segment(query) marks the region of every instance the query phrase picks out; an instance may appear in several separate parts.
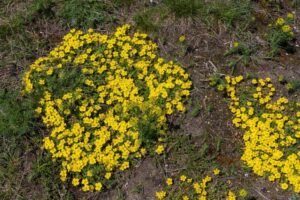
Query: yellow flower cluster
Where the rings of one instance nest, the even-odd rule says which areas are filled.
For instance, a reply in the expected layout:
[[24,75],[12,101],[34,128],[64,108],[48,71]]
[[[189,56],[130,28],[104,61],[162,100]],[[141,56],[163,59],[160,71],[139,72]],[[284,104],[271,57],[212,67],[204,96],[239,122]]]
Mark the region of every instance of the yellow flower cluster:
[[207,176],[203,179],[202,179],[201,183],[195,182],[193,185],[194,189],[197,195],[198,193],[199,197],[198,199],[201,200],[206,200],[207,195],[206,186],[207,188],[207,183],[211,181],[212,179],[212,177],[208,176]]
[[234,193],[231,191],[229,191],[226,197],[226,200],[236,200],[236,196],[235,193]]
[[294,33],[292,27],[290,25],[291,23],[290,22],[294,20],[295,17],[293,13],[288,13],[286,18],[285,19],[281,17],[277,18],[276,23],[275,21],[275,26],[281,29],[281,31],[289,36],[289,37],[293,37],[294,35]]
[[163,145],[158,145],[158,146],[155,151],[158,155],[162,154],[164,151],[165,150]]
[[[113,176],[113,172],[126,170],[131,164],[133,160],[142,157],[146,152],[146,147],[150,147],[159,137],[163,137],[166,129],[166,115],[172,114],[175,110],[184,111],[183,99],[190,94],[189,90],[192,84],[185,70],[171,61],[167,62],[158,56],[156,44],[148,40],[146,34],[140,33],[128,34],[130,26],[126,25],[118,28],[114,34],[106,35],[94,32],[91,28],[86,34],[80,30],[72,30],[64,37],[63,42],[51,51],[48,56],[37,59],[23,76],[24,94],[29,94],[38,99],[36,111],[41,117],[43,122],[50,132],[49,136],[44,138],[43,148],[51,154],[53,160],[61,163],[60,177],[62,181],[71,181],[73,185],[81,187],[83,191],[100,191]],[[160,148],[157,153],[162,152],[164,148]]]
[[[217,181],[217,177],[220,173],[220,169],[216,168],[211,171],[211,176],[207,175],[200,181],[196,181],[190,178],[185,175],[181,175],[176,181],[171,178],[167,178],[165,182],[166,186],[165,190],[156,191],[155,195],[158,200],[164,200],[162,199],[169,200],[177,199],[186,200],[197,200],[216,199],[217,192],[221,195],[217,197],[220,199],[233,200],[237,199],[236,194],[230,190],[225,192],[219,193],[221,191],[216,191],[216,187],[218,183]],[[244,189],[240,189],[239,196],[243,199],[248,196],[248,192]],[[218,189],[221,190],[223,189]]]
[[[181,199],[186,200],[194,199],[197,195],[197,199],[201,200],[205,200],[207,195],[206,189],[207,185],[207,183],[211,181],[212,179],[212,177],[211,176],[207,176],[200,182],[193,182],[193,180],[184,175],[181,175],[179,179],[181,186],[188,187],[186,186],[191,187],[191,189],[193,194],[182,194],[181,197],[182,195]],[[163,191],[160,191],[156,192],[156,196],[159,200],[167,198],[168,196],[167,192],[162,190]],[[166,183],[168,187],[172,187],[174,180],[171,178],[167,178],[166,181]],[[168,197],[172,199],[172,197],[170,196]]]
[[[194,199],[200,200],[204,200],[209,199],[208,189],[208,184],[210,183],[214,185],[213,181],[213,177],[215,177],[220,174],[220,169],[216,168],[211,172],[211,176],[208,175],[204,177],[201,181],[195,181],[191,178],[187,177],[186,175],[182,175],[176,180],[175,180],[171,178],[167,178],[165,182],[166,184],[166,190],[163,190],[156,192],[156,198],[160,200],[165,199],[169,199],[196,200]],[[230,191],[231,192],[224,193],[224,197],[226,194],[226,199],[230,200],[234,199],[233,196],[235,197],[234,193]]]
[[231,100],[229,108],[234,115],[233,124],[237,127],[241,128],[244,132],[243,140],[245,145],[243,154],[241,158],[247,165],[252,168],[254,172],[260,176],[267,176],[270,181],[280,180],[282,189],[287,189],[289,185],[292,186],[295,192],[300,192],[300,152],[299,148],[300,140],[300,102],[290,102],[287,98],[283,97],[273,100],[274,95],[276,90],[272,83],[270,78],[262,79],[253,79],[249,85],[246,80],[243,84],[243,76],[233,77],[225,77],[227,84],[226,89],[227,93]]
[[157,194],[156,195],[157,199],[161,200],[165,198],[166,196],[166,192],[164,191],[159,191],[155,193]]

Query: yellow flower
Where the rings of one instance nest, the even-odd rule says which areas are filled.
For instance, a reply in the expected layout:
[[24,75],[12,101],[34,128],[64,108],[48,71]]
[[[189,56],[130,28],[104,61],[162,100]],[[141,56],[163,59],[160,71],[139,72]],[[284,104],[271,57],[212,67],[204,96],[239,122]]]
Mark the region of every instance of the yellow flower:
[[163,145],[159,145],[156,149],[155,152],[159,155],[163,153],[164,151],[164,146]]
[[41,107],[37,107],[35,110],[36,113],[40,114],[42,112],[42,108]]
[[84,185],[82,188],[83,191],[86,192],[90,190],[90,186],[88,185]]
[[189,197],[186,195],[185,194],[182,198],[182,200],[189,200]]
[[282,18],[279,18],[277,19],[275,24],[278,26],[282,26],[285,22],[286,21]]
[[229,191],[226,197],[226,200],[236,200],[236,198],[235,194],[231,191]]
[[252,79],[251,83],[252,81],[252,84],[257,84],[257,80],[256,79]]
[[144,148],[140,148],[142,149],[140,151],[142,155],[145,155],[147,152],[148,151]]
[[257,87],[256,90],[258,92],[259,92],[263,89],[261,87]]
[[180,177],[180,181],[181,181],[185,182],[187,179],[188,178],[184,175],[181,175]]
[[281,187],[284,191],[285,190],[288,188],[288,184],[286,183],[281,183]]
[[39,81],[39,85],[45,85],[45,80],[44,79],[40,79]]
[[172,186],[173,182],[172,178],[167,178],[166,183],[169,187],[171,184]]
[[49,76],[53,74],[53,68],[49,68],[46,73],[48,76],[49,74]]
[[218,92],[219,91],[223,91],[225,88],[223,84],[219,84],[217,87]]
[[295,17],[293,13],[288,13],[287,16],[288,19],[293,20]]
[[102,187],[102,184],[100,182],[96,182],[98,183],[95,183],[95,190],[97,191],[101,191]]
[[88,170],[87,172],[87,176],[90,177],[93,175],[91,170]]
[[239,47],[239,42],[234,42],[233,45],[234,49],[235,48]]
[[112,174],[109,172],[108,171],[105,175],[105,177],[106,179],[110,179]]
[[229,76],[225,76],[225,79],[227,83],[230,83],[231,81],[231,77]]
[[166,196],[166,192],[164,191],[159,191],[157,192],[156,193],[156,197],[159,199],[157,200],[161,200],[165,198]]
[[74,186],[78,186],[79,184],[79,179],[77,178],[73,178],[72,181],[72,185]]
[[65,170],[61,170],[60,173],[60,177],[61,181],[64,181],[62,182],[66,181],[67,177],[67,171]]
[[259,97],[257,93],[254,93],[253,96],[253,98],[257,99]]
[[214,175],[218,175],[220,172],[221,171],[217,168],[216,167],[213,171]]
[[182,43],[186,41],[186,37],[183,35],[182,34],[179,38],[179,42],[181,42]]
[[121,172],[122,171],[129,168],[129,162],[127,161],[123,163],[122,164],[120,168]]
[[248,193],[245,189],[241,189],[239,192],[239,196],[243,197],[243,198],[247,196],[248,194]]
[[289,25],[285,25],[283,26],[282,27],[282,31],[286,33],[291,32],[291,27]]
[[84,185],[88,185],[89,182],[87,178],[83,178],[85,179],[82,179],[81,183]]

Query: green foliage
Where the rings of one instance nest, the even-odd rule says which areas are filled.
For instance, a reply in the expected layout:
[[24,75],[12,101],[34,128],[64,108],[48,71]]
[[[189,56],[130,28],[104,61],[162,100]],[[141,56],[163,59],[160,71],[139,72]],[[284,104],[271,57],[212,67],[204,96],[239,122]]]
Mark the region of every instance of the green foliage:
[[157,6],[137,13],[138,14],[134,15],[133,19],[138,29],[139,29],[146,32],[156,32],[159,30],[160,26],[160,22],[164,20],[167,16],[169,12],[167,11],[165,7],[161,6]]
[[283,49],[290,53],[293,53],[295,50],[294,46],[290,43],[292,39],[285,34],[285,33],[280,30],[276,29],[271,29],[267,34],[267,41],[269,42],[271,50],[270,55],[272,57],[273,57],[279,54],[281,49]]
[[201,111],[201,106],[198,102],[196,105],[195,104],[191,111],[191,114],[193,117],[197,117]]
[[289,81],[285,86],[289,93],[293,93],[299,90],[300,88],[300,81],[296,80],[291,80],[293,81]]
[[300,195],[297,193],[293,193],[291,199],[292,200],[296,200],[300,199]]
[[19,182],[20,172],[19,168],[21,164],[20,155],[21,154],[20,141],[17,141],[17,139],[12,137],[11,138],[7,138],[0,134],[0,185],[4,185],[8,188],[5,190],[0,190],[0,198],[4,200],[8,200],[13,199],[17,192],[16,192]]
[[29,17],[33,18],[33,14],[42,14],[50,16],[54,14],[52,9],[54,5],[55,5],[53,0],[34,0],[32,3],[30,8],[28,9],[31,11],[31,15]]
[[24,27],[29,24],[38,17],[41,17],[41,15],[48,16],[53,16],[54,12],[53,14],[52,8],[54,4],[53,0],[34,0],[26,9],[24,12],[19,12],[14,15],[9,21],[10,22],[1,25],[0,28],[0,39],[15,33],[16,32],[18,32],[23,31]]
[[271,56],[275,56],[279,54],[281,47],[284,48],[286,48],[288,50],[290,46],[288,42],[288,38],[286,38],[285,34],[284,34],[280,31],[274,29],[270,31],[267,36],[267,39],[270,44],[271,50]]
[[16,17],[15,16],[12,20],[11,19],[9,24],[1,24],[0,27],[0,39],[4,39],[7,36],[11,34],[13,34],[13,32],[20,30],[24,23],[21,17],[17,16]]
[[33,105],[31,101],[20,97],[18,91],[12,91],[0,90],[0,134],[6,136],[12,137],[13,136],[19,136],[24,134],[32,130],[33,126]]
[[[37,54],[38,49],[45,49],[49,44],[49,40],[46,38],[36,38],[36,35],[35,35],[30,32],[26,32],[22,34],[17,33],[4,40],[2,40],[6,42],[0,45],[0,51],[6,52],[10,52],[7,56],[7,60],[13,60],[13,61],[17,63],[19,62],[23,64],[25,60],[26,61],[29,60],[34,59]],[[6,60],[0,60],[0,63],[6,61]]]
[[[37,150],[40,141],[35,141],[37,137],[26,138],[22,137],[6,137],[0,134],[0,184],[6,188],[0,190],[0,199],[4,200],[21,199],[60,199],[63,195],[63,199],[68,200],[74,199],[70,191],[60,182],[59,178],[55,176],[58,172],[57,164],[53,163],[50,158],[43,155],[41,151]],[[38,193],[37,190],[41,190]]]
[[278,77],[278,81],[282,84],[286,84],[287,82],[286,77],[282,76],[284,75],[279,75]]
[[258,77],[258,75],[254,72],[246,72],[246,79],[257,79]]
[[146,32],[156,32],[159,28],[159,26],[153,22],[149,13],[150,12],[142,12],[137,14],[136,14],[133,19],[134,20],[137,27],[139,29]]
[[226,24],[226,26],[231,27],[235,26],[239,21],[244,27],[248,24],[251,19],[251,11],[252,9],[250,4],[250,0],[218,0],[210,2],[207,2],[203,0],[164,0],[165,5],[169,8],[170,11],[174,13],[178,17],[193,17],[191,16],[201,15],[202,20],[209,24],[213,21],[212,16]]
[[216,73],[212,75],[209,78],[209,85],[213,87],[217,87],[215,88],[219,91],[224,91],[226,87],[226,83],[225,82],[221,76],[220,74]]
[[186,17],[193,16],[198,14],[199,9],[203,7],[204,1],[202,0],[164,0],[165,5],[178,17]]
[[229,27],[235,26],[237,22],[242,22],[245,26],[251,19],[251,9],[250,0],[218,0],[214,2],[207,6],[207,15],[213,15],[224,23]]
[[144,185],[142,184],[137,184],[132,190],[132,192],[141,194],[142,193],[144,192]]
[[233,45],[233,47],[228,50],[224,55],[227,56],[233,56],[233,60],[230,61],[229,64],[228,64],[232,71],[230,72],[233,73],[237,65],[240,64],[244,66],[248,66],[251,61],[253,57],[253,55],[256,51],[257,48],[256,47],[246,43],[242,42],[234,42]]
[[273,57],[279,54],[281,49],[282,49],[289,53],[293,53],[296,51],[294,45],[293,46],[294,34],[291,25],[294,21],[293,17],[294,18],[293,14],[287,14],[293,16],[288,16],[285,18],[278,18],[274,24],[269,24],[269,29],[266,35],[266,38],[269,43],[271,49],[270,56]]
[[66,187],[61,183],[60,179],[56,176],[59,172],[59,167],[57,163],[53,162],[49,156],[46,156],[38,155],[36,159],[36,160],[33,161],[32,166],[32,170],[28,177],[28,179],[29,183],[34,184],[38,184],[42,186],[43,192],[43,197],[46,199],[59,199],[62,194],[64,198],[64,199],[68,200],[75,199],[74,197]]
[[123,5],[128,6],[134,3],[136,0],[113,0],[114,5],[117,6],[125,6]]
[[158,131],[155,125],[159,122],[157,122],[158,116],[152,114],[152,113],[148,111],[145,113],[145,117],[139,119],[138,123],[137,128],[140,133],[141,141],[148,145],[151,144],[155,144],[155,142],[159,137],[160,136]]
[[298,8],[299,6],[299,0],[288,0],[284,1],[280,0],[261,0],[259,1],[260,3],[263,7],[267,7],[279,11],[287,6],[292,6],[290,7]]
[[233,47],[228,50],[225,54],[225,56],[233,55],[234,54],[243,55],[248,57],[250,56],[252,52],[248,45],[244,43],[240,42],[239,44],[239,42],[235,42]]
[[95,0],[66,0],[62,5],[58,5],[60,6],[57,12],[57,16],[63,20],[69,25],[73,27],[76,27],[81,26],[86,28],[90,27],[94,27],[98,24],[100,24],[104,22],[109,17],[106,13],[107,6],[104,2]]
[[51,18],[55,18],[64,22],[69,26],[74,27],[85,27],[83,28],[95,27],[95,26],[111,19],[110,15],[108,15],[107,11],[113,8],[111,7],[125,4],[129,4],[132,0],[121,1],[115,0],[114,4],[109,4],[105,1],[91,0],[67,0],[62,2],[53,0],[34,0],[25,10],[24,12],[18,12],[10,19],[8,23],[2,24],[0,27],[0,38],[8,36],[15,33],[23,30],[27,25],[31,23],[38,18],[44,17]]

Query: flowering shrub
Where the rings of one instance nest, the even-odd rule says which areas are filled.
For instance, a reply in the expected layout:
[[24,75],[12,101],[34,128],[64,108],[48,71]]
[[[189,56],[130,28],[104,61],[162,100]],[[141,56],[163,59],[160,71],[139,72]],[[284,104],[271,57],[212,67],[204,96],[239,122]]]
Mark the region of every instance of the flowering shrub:
[[[173,180],[172,178],[167,178],[165,182],[167,187],[163,190],[157,191],[155,195],[158,200],[168,199],[197,200],[216,199],[217,197],[215,195],[216,190],[212,189],[213,193],[209,191],[210,187],[216,186],[216,180],[214,183],[214,178],[220,174],[220,170],[216,168],[213,171],[212,175],[208,175],[204,177],[201,181],[196,181],[190,178],[185,175],[181,175],[180,177]],[[238,198],[235,193],[230,190],[223,193],[222,197],[227,200],[234,200]],[[240,192],[239,199],[244,199],[248,194],[246,190],[242,189]]]
[[234,42],[233,42],[230,48],[230,49],[227,50],[224,55],[227,56],[234,56],[232,57],[233,59],[228,64],[232,69],[233,72],[235,68],[238,64],[241,64],[247,67],[251,60],[253,55],[255,52],[257,48],[254,46],[250,44],[240,41],[241,42],[236,41]]
[[[181,197],[181,199],[185,200],[194,199],[197,197],[200,199],[206,199],[207,193],[206,188],[208,183],[212,180],[212,176],[207,176],[200,182],[194,181],[190,178],[184,175],[181,175],[179,179],[179,180],[174,181],[173,179],[169,178],[166,179],[166,183],[168,192],[164,191],[160,191],[156,192],[156,196],[159,200],[167,198],[168,199],[173,199],[176,197]],[[177,188],[178,190],[175,189]]]
[[271,181],[279,180],[282,190],[286,190],[291,185],[295,192],[300,192],[300,153],[299,149],[300,141],[300,102],[290,102],[287,98],[283,97],[273,100],[274,95],[276,90],[272,83],[270,78],[262,79],[252,79],[251,84],[243,83],[243,76],[233,77],[225,77],[227,83],[226,88],[227,93],[231,100],[229,108],[234,115],[233,124],[237,127],[241,128],[244,132],[243,140],[245,145],[243,154],[241,159],[259,176],[266,176]]
[[23,79],[24,85],[24,93],[38,98],[36,111],[41,117],[43,122],[50,132],[49,136],[44,138],[43,148],[50,153],[53,160],[61,164],[60,177],[62,181],[71,181],[74,186],[80,186],[83,191],[100,191],[104,185],[108,187],[114,174],[130,167],[135,159],[142,157],[151,146],[155,146],[158,139],[164,135],[167,127],[166,122],[166,115],[172,114],[175,110],[184,111],[183,98],[190,95],[189,90],[191,86],[188,75],[180,66],[171,62],[166,62],[157,55],[157,45],[147,39],[147,35],[140,33],[128,34],[130,26],[126,25],[118,28],[113,35],[105,35],[94,32],[91,28],[86,34],[79,30],[71,30],[64,38],[63,42],[51,51],[48,56],[37,59],[25,74]]
[[288,52],[293,52],[295,51],[294,47],[291,43],[294,38],[294,34],[293,30],[292,25],[295,19],[295,15],[292,13],[288,13],[286,17],[285,18],[281,18],[281,17],[276,20],[275,23],[269,25],[269,30],[267,34],[267,39],[270,44],[271,48],[271,56],[275,56],[279,53],[280,49],[284,49]]
[[180,43],[184,43],[186,40],[186,36],[185,35],[181,35],[178,40]]

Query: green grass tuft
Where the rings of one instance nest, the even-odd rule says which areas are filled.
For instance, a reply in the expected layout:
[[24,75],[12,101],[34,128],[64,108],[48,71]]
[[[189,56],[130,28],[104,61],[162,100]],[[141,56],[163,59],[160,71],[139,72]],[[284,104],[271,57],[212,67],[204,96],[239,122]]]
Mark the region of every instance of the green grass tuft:
[[159,27],[158,25],[154,23],[150,16],[149,12],[143,12],[136,14],[133,19],[134,20],[137,27],[139,29],[146,32],[154,32],[158,31]]
[[169,13],[166,7],[164,6],[156,6],[158,7],[153,7],[137,13],[137,14],[134,15],[133,19],[136,25],[136,27],[142,31],[147,32],[156,32],[159,30],[160,26],[163,21],[168,15]]
[[240,22],[245,23],[247,24],[251,18],[251,9],[250,0],[217,0],[207,6],[207,15],[213,15],[218,19],[224,23],[227,27],[232,27],[236,25],[235,23]]
[[96,27],[97,24],[100,24],[106,21],[108,17],[110,16],[106,15],[106,11],[108,8],[107,4],[101,1],[93,0],[87,0],[89,1],[81,0],[67,0],[61,5],[59,5],[59,8],[56,14],[61,19],[66,22],[69,26],[74,27],[82,27],[87,28],[92,27]]
[[31,101],[24,99],[19,96],[17,91],[12,91],[0,90],[0,133],[2,136],[6,136],[10,137],[23,135],[23,134],[27,133],[32,130],[33,126],[33,105]]
[[204,1],[202,0],[164,0],[165,5],[178,17],[189,17],[197,15],[199,11],[199,9],[203,7],[204,3]]

